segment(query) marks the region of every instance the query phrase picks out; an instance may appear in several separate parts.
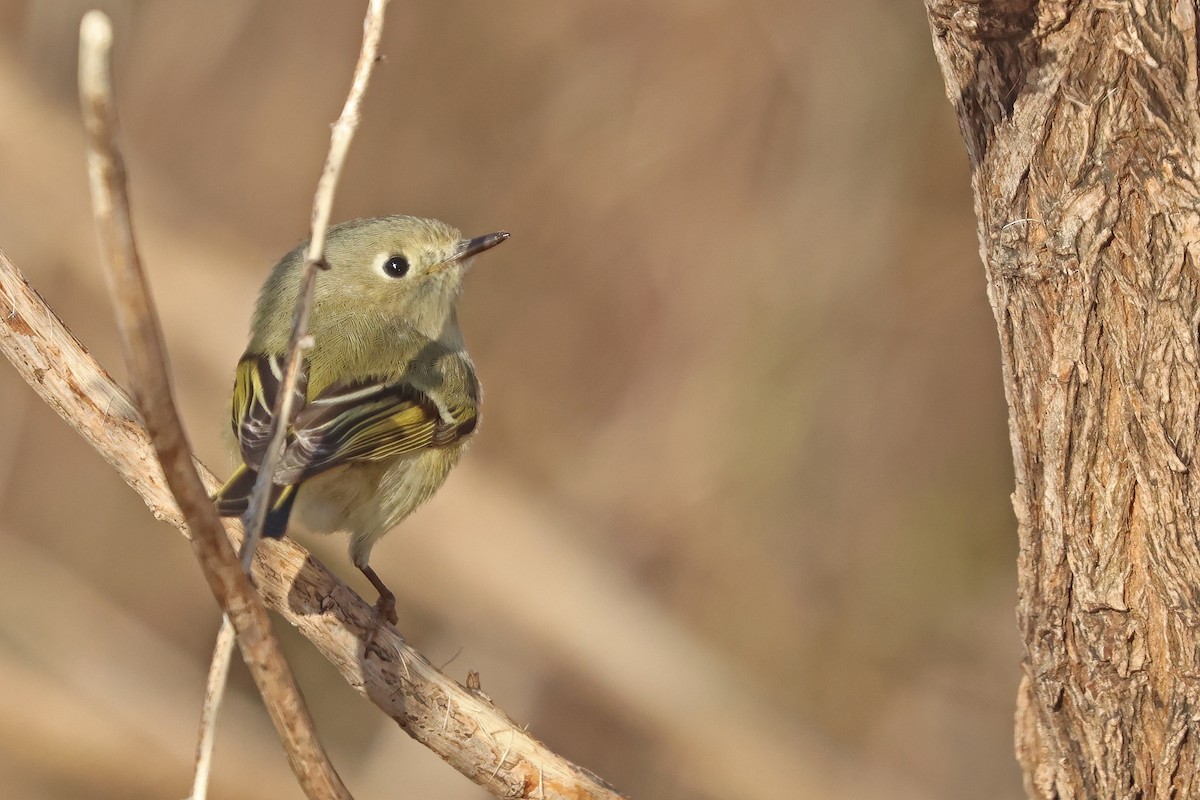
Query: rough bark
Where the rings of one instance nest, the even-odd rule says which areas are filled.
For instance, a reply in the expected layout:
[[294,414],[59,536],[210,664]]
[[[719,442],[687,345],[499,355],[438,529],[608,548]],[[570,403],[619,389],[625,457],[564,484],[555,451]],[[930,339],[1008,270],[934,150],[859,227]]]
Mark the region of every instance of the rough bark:
[[1016,748],[1031,798],[1200,798],[1200,542],[1200,465],[1196,464],[1200,406],[1200,222],[1197,181],[1200,164],[1195,3],[1168,1],[926,0],[936,54],[968,148],[988,293],[999,331],[1016,478],[1013,502],[1020,544],[1018,621],[1025,651],[1016,715]]

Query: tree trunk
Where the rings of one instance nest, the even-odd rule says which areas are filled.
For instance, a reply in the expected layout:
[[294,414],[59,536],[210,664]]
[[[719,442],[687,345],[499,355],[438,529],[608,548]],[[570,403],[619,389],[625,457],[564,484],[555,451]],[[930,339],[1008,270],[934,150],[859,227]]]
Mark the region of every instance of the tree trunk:
[[926,0],[936,54],[968,148],[987,286],[1000,337],[1016,482],[1013,500],[1020,546],[1018,620],[1025,647],[1016,718],[1016,748],[1031,798],[1200,798],[1200,466],[1196,459],[1200,424],[1200,118],[1197,106],[1196,0]]

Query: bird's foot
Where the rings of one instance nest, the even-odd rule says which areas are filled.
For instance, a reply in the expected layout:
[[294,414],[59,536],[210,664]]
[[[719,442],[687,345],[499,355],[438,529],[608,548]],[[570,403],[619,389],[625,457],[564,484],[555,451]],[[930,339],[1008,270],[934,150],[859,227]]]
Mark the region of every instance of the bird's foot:
[[381,622],[384,620],[393,625],[397,625],[398,619],[396,608],[396,598],[390,591],[385,594],[381,593],[375,605],[375,609],[377,620]]
[[395,596],[389,592],[386,596],[381,594],[374,608],[373,620],[367,633],[365,646],[368,651],[372,650],[381,658],[387,658],[386,654],[377,641],[378,635],[386,622],[394,626],[398,620],[395,608]]
[[395,625],[398,621],[396,610],[396,599],[394,594],[382,581],[370,566],[365,564],[358,567],[370,581],[377,591],[379,596],[375,608],[375,619],[367,638],[368,643],[373,644],[379,630],[385,622]]

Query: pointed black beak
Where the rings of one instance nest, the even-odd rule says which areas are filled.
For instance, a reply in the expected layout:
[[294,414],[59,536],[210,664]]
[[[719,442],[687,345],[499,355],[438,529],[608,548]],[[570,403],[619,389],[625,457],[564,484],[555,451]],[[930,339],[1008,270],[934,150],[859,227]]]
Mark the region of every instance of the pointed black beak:
[[510,237],[509,233],[505,231],[500,231],[468,239],[459,242],[459,249],[453,260],[458,261],[471,257],[492,248]]

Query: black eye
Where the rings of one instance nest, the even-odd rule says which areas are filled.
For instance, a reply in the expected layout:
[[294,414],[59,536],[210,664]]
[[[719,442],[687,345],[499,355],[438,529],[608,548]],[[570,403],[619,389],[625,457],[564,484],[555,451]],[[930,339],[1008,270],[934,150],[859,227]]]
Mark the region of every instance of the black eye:
[[408,260],[402,256],[393,256],[386,261],[383,265],[383,272],[390,277],[398,278],[403,277],[408,273],[410,266]]

